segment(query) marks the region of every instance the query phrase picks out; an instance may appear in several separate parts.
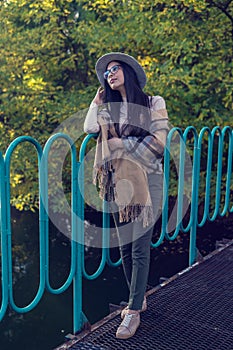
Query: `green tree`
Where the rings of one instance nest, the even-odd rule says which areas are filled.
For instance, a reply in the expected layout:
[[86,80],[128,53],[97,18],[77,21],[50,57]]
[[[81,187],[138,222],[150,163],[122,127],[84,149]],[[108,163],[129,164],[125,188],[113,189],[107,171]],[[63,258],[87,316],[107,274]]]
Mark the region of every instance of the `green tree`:
[[[0,46],[1,50],[0,67],[0,117],[1,149],[3,153],[11,141],[17,136],[25,134],[33,136],[43,145],[57,126],[77,111],[87,108],[99,84],[94,69],[96,58],[109,51],[121,51],[131,54],[138,59],[145,68],[148,78],[146,92],[153,95],[160,94],[165,98],[172,125],[185,127],[191,124],[197,127],[232,124],[232,83],[233,9],[232,0],[169,0],[165,1],[151,0],[138,1],[128,0],[96,0],[92,1],[76,0],[1,0]],[[36,160],[24,146],[15,156],[12,166],[12,202],[19,208],[32,207],[37,205],[38,199],[36,192]]]
[[85,6],[96,15],[91,21],[85,22],[82,26],[90,53],[99,56],[107,51],[123,51],[128,52],[138,58],[145,67],[149,80],[147,87],[147,91],[152,94],[158,93],[164,96],[167,101],[171,121],[175,124],[184,126],[191,123],[198,126],[203,125],[222,125],[229,122],[230,117],[232,117],[232,57],[233,37],[232,32],[233,24],[232,1],[216,1],[170,0],[166,1],[94,1]]
[[[85,106],[82,97],[87,85],[87,63],[85,59],[85,46],[82,42],[81,35],[77,41],[77,23],[75,16],[79,7],[73,0],[45,1],[35,1],[11,0],[1,2],[0,14],[2,19],[0,26],[1,35],[0,44],[1,50],[0,67],[1,91],[0,100],[0,119],[1,149],[3,153],[13,139],[22,135],[29,135],[35,138],[43,145],[51,134],[61,122],[81,108]],[[32,208],[38,205],[36,155],[27,147],[23,146],[16,150],[12,164],[12,202],[18,209]]]

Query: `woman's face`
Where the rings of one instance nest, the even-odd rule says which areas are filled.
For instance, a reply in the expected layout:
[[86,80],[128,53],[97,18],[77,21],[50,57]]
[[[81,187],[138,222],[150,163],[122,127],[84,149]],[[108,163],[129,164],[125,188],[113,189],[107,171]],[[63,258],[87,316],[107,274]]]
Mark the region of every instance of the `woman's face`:
[[[108,78],[107,76],[107,81],[112,90],[118,90],[122,95],[122,93],[125,94],[124,79],[124,75],[123,70],[119,62],[115,61],[113,61],[109,63],[107,67],[107,71],[109,71]],[[114,67],[116,71],[111,72],[111,69]],[[116,67],[118,68],[115,68]]]

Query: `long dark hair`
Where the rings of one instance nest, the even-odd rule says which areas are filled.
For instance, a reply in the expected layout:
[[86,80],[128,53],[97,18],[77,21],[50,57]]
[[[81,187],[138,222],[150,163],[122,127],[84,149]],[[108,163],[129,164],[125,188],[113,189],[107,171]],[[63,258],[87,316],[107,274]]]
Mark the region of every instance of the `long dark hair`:
[[[124,75],[124,82],[126,93],[127,100],[128,104],[128,123],[125,127],[123,133],[127,135],[136,136],[140,135],[143,136],[148,132],[150,121],[150,108],[149,97],[142,90],[139,84],[135,71],[127,64],[121,61],[117,61],[122,67]],[[116,90],[112,90],[106,79],[105,84],[105,97],[104,101],[106,104],[112,119],[115,124],[117,131],[119,135],[120,102],[123,102],[120,92]],[[143,118],[143,126],[141,124]]]

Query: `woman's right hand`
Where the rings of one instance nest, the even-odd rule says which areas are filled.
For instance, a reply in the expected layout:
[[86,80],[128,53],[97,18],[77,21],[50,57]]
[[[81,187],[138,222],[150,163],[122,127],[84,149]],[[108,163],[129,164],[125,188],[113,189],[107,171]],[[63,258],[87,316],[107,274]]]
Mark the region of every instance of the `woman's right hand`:
[[101,87],[99,87],[95,96],[93,100],[93,103],[98,104],[96,105],[100,105],[103,104],[104,94],[104,89],[101,85]]

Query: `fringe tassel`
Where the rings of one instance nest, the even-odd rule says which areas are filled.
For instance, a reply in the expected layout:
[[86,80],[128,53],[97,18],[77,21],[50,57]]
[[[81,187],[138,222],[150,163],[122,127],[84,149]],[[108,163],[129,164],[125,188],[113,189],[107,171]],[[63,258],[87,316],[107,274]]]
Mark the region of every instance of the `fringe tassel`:
[[143,206],[139,204],[135,205],[125,206],[120,206],[119,209],[119,219],[121,223],[124,222],[142,221],[143,225],[143,227],[146,227],[152,224],[154,221],[153,207],[151,206]]
[[108,201],[113,201],[115,200],[114,193],[111,181],[112,172],[113,168],[111,162],[106,162],[105,164],[100,167],[102,168],[94,168],[93,173],[93,184],[97,187],[99,191],[99,195],[101,199],[104,199]]

